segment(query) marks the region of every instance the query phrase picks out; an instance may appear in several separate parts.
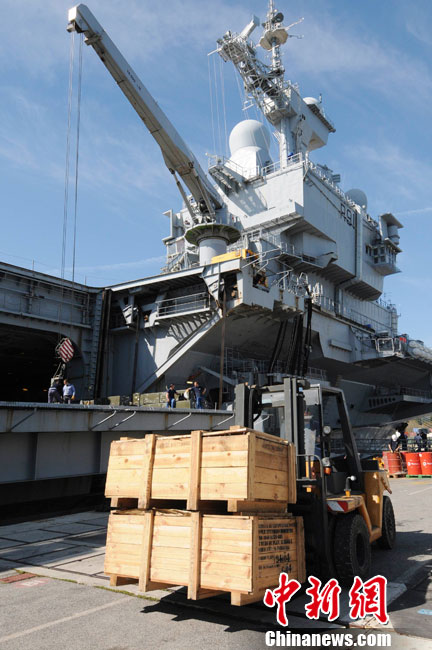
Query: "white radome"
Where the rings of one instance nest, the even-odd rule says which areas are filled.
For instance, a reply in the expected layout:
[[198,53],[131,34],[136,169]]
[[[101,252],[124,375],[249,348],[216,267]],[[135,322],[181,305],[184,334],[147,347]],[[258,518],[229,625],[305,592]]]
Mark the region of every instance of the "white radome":
[[360,189],[354,188],[346,192],[346,195],[357,205],[367,211],[367,205],[368,203],[366,193]]
[[234,156],[237,151],[249,147],[256,147],[265,151],[268,152],[270,145],[270,135],[268,129],[259,121],[250,119],[239,122],[232,130],[229,139],[229,144],[231,155]]
[[309,105],[313,105],[317,106],[320,103],[318,99],[314,97],[304,97],[303,100],[309,107]]

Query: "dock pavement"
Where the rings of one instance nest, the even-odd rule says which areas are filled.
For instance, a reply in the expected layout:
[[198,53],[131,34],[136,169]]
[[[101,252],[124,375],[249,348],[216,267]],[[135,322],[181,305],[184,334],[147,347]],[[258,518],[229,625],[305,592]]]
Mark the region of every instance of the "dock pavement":
[[208,648],[257,650],[266,647],[265,631],[277,630],[323,634],[343,632],[372,634],[387,632],[391,634],[391,647],[403,650],[432,650],[432,479],[393,479],[391,483],[398,530],[397,546],[391,552],[373,548],[372,575],[382,574],[388,578],[388,605],[390,624],[381,627],[372,616],[355,623],[348,618],[347,594],[342,594],[340,618],[330,624],[324,619],[310,621],[305,616],[306,596],[300,596],[287,604],[289,626],[285,629],[276,626],[275,612],[260,603],[239,608],[230,605],[228,595],[197,601],[187,601],[184,588],[172,588],[141,594],[136,583],[112,588],[103,570],[108,513],[89,511],[0,526],[0,648],[7,650],[44,649],[91,650],[194,649]]

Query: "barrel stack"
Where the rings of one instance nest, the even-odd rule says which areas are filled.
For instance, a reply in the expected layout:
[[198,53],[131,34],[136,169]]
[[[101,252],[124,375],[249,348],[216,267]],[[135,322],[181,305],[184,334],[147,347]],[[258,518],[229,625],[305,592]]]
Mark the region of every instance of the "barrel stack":
[[230,591],[232,604],[239,605],[261,600],[266,589],[278,586],[280,573],[284,572],[301,582],[305,581],[305,563],[303,519],[288,513],[289,505],[296,503],[296,458],[294,445],[271,435],[239,427],[233,427],[227,431],[217,432],[193,431],[190,435],[164,436],[148,434],[142,439],[123,438],[111,444],[105,493],[114,509],[109,518],[105,564],[105,572],[114,586],[138,580],[141,592],[177,585],[187,587],[188,598],[198,599]]
[[420,478],[425,477],[430,478],[432,475],[432,452],[428,451],[417,452],[411,451],[396,451],[394,452],[384,451],[382,456],[385,468],[388,470],[390,477],[406,477]]

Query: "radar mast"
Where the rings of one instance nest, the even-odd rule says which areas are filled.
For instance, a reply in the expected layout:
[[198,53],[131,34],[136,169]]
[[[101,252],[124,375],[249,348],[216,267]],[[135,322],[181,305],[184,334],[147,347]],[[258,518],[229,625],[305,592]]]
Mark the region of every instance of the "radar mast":
[[[316,100],[312,105],[301,98],[298,87],[285,79],[285,70],[282,63],[281,48],[292,35],[288,33],[292,27],[302,22],[303,17],[287,27],[283,25],[284,15],[276,9],[274,0],[270,0],[265,22],[262,24],[263,32],[257,45],[248,38],[260,22],[256,15],[240,34],[229,31],[218,41],[218,52],[224,61],[231,61],[241,76],[246,94],[257,106],[276,131],[279,144],[279,153],[281,168],[285,167],[290,156],[299,153],[306,155],[309,151],[324,146],[327,142],[328,134],[336,129],[325,115],[320,102]],[[257,56],[257,47],[271,53],[271,64],[266,63]]]

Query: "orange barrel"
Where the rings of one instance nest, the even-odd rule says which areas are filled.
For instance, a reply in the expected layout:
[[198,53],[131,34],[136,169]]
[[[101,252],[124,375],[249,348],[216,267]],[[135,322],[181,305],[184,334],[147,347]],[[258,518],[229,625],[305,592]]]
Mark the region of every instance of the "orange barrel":
[[383,457],[384,465],[391,475],[392,474],[402,473],[402,469],[401,458],[400,454],[397,452],[383,451]]
[[419,453],[417,452],[406,452],[405,455],[407,467],[407,475],[421,475],[422,471],[420,462]]
[[421,467],[421,473],[424,475],[432,475],[432,452],[421,452],[417,455],[419,455]]

